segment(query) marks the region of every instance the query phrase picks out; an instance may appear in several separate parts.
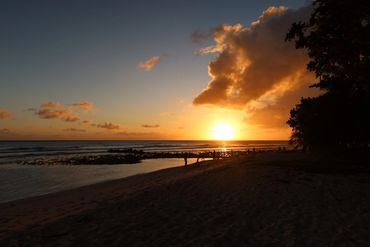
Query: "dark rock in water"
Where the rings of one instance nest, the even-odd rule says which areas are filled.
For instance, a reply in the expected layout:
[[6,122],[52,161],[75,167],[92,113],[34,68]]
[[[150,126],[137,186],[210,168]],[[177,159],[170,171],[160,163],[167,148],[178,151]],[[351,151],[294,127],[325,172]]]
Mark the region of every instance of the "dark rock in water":
[[108,149],[107,152],[112,153],[121,153],[136,154],[142,154],[145,152],[142,150],[137,150],[132,148],[128,148],[126,149]]
[[124,155],[100,155],[78,156],[65,158],[45,159],[37,159],[26,161],[19,162],[20,164],[27,165],[103,165],[126,164],[133,164],[141,162],[141,157],[136,155],[130,154]]
[[[137,150],[131,148],[127,149],[108,149],[107,152],[112,153],[116,153],[118,154],[95,155],[79,155],[71,157],[53,158],[37,158],[32,160],[20,161],[17,163],[25,165],[103,165],[126,164],[132,164],[139,163],[143,160],[148,159],[177,158],[187,159],[190,158],[196,158],[197,162],[203,159],[222,159],[241,156],[249,154],[251,152],[249,150],[241,151],[217,151],[189,152],[145,152],[142,150]],[[282,152],[281,148],[277,152]]]
[[76,165],[89,165],[93,164],[102,165],[123,164],[131,164],[140,163],[142,159],[138,156],[134,155],[127,154],[129,155],[111,155],[91,156],[85,156],[72,158],[70,161],[71,164]]

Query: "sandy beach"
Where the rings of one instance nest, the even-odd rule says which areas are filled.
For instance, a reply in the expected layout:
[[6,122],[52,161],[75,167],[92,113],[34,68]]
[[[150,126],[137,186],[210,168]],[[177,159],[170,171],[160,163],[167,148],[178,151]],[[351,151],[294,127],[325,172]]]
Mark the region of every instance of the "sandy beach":
[[345,162],[323,166],[323,161],[319,162],[309,155],[300,153],[264,153],[226,160],[208,161],[186,167],[171,168],[155,172],[102,183],[42,196],[6,203],[0,205],[0,246],[247,246],[370,246],[370,170],[365,166],[351,167]]

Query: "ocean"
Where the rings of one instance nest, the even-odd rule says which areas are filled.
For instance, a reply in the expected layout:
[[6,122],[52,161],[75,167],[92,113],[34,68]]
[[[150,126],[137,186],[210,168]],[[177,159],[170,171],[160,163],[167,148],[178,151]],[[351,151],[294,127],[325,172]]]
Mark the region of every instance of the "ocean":
[[[41,195],[105,181],[117,179],[137,174],[150,172],[162,169],[184,165],[183,159],[158,159],[144,160],[140,163],[134,164],[102,165],[80,165],[76,166],[68,165],[54,165],[50,166],[34,165],[21,165],[23,161],[38,159],[44,160],[65,157],[70,157],[88,155],[105,155],[109,149],[126,149],[130,148],[147,152],[184,152],[221,151],[227,151],[232,150],[236,151],[253,150],[273,150],[282,147],[288,147],[288,141],[0,141],[0,203],[11,201],[34,196]],[[195,160],[190,159],[189,163],[195,162]]]

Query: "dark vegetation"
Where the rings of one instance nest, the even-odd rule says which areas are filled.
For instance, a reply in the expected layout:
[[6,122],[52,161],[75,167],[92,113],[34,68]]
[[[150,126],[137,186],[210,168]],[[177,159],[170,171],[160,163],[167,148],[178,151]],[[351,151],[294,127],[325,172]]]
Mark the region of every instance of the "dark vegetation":
[[310,60],[306,68],[315,73],[320,82],[311,86],[322,89],[322,93],[319,97],[307,98],[302,98],[300,103],[293,108],[290,113],[290,118],[287,122],[293,130],[291,142],[304,149],[315,150],[336,150],[365,153],[369,153],[370,135],[370,1],[364,0],[355,1],[339,0],[317,0],[313,2],[314,9],[310,19],[306,22],[293,23],[286,37],[286,41],[294,41],[297,49],[306,49]]

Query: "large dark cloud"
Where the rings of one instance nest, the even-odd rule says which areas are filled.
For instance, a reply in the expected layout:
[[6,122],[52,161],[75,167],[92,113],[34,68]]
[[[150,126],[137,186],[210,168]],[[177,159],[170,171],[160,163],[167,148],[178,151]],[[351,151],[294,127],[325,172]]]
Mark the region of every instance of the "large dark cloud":
[[[294,44],[283,41],[287,32],[293,22],[308,19],[313,7],[309,6],[295,10],[291,10],[284,7],[270,7],[264,11],[260,17],[249,26],[235,25],[224,25],[216,29],[213,34],[215,45],[201,49],[200,54],[217,53],[217,57],[209,63],[208,71],[211,78],[207,86],[193,101],[193,105],[210,105],[229,108],[247,109],[249,123],[258,124],[263,118],[261,112],[274,111],[276,116],[282,115],[279,123],[285,124],[289,110],[300,98],[299,94],[308,95],[317,94],[316,90],[308,89],[308,85],[314,82],[314,76],[305,69],[308,61],[308,56],[304,50],[296,50]],[[201,38],[207,35],[198,32],[194,37]]]

